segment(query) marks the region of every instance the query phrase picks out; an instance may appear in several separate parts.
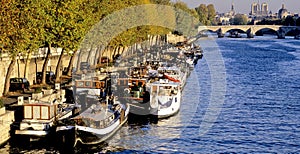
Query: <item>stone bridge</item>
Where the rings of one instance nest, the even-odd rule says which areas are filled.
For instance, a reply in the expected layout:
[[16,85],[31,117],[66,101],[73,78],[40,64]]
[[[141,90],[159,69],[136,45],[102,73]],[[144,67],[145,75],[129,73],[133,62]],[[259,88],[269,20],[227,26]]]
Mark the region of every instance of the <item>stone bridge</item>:
[[198,28],[198,32],[209,31],[217,32],[219,38],[220,37],[224,37],[224,34],[227,32],[234,30],[240,30],[246,33],[248,38],[253,38],[256,32],[261,31],[259,30],[264,30],[269,29],[267,30],[272,30],[277,33],[278,38],[283,39],[284,39],[286,34],[291,31],[296,31],[296,34],[294,35],[299,35],[300,33],[300,26],[291,26],[273,25],[223,25],[221,26],[199,26]]

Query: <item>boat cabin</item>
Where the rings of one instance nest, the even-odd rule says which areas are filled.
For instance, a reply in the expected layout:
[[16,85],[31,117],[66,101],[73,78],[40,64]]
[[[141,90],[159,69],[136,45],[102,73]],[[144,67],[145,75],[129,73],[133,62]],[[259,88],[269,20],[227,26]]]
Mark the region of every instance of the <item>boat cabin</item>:
[[41,103],[37,103],[35,104],[24,104],[24,119],[27,120],[50,120],[56,117],[58,113],[57,110],[58,109],[57,104]]
[[142,79],[128,78],[119,78],[118,81],[117,85],[126,93],[130,94],[129,98],[130,97],[137,98],[139,99],[142,99],[143,93],[146,89],[146,79]]
[[169,84],[168,79],[161,79],[160,81],[155,83],[151,84],[151,94],[154,95],[163,96],[167,96],[176,95],[178,92],[180,87],[178,83],[172,82],[170,82]]
[[179,75],[180,74],[180,70],[176,67],[161,67],[159,68],[158,69],[158,73],[162,74],[166,74],[165,73],[169,75]]
[[148,76],[148,70],[147,72],[148,68],[145,66],[141,66],[139,67],[135,67],[129,68],[129,75],[134,78],[143,78]]
[[99,105],[95,105],[91,108],[89,108],[85,111],[79,116],[73,119],[77,125],[81,126],[85,126],[93,128],[101,129],[106,128],[114,123],[114,120],[118,118],[120,115],[121,111],[121,107],[118,105],[114,106],[112,110],[107,111],[107,110],[105,107],[98,104]]

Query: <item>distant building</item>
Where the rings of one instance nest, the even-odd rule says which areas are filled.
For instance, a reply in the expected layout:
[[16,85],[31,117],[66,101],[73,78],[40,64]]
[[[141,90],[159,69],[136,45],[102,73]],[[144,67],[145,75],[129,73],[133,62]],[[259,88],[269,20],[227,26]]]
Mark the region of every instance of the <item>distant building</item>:
[[282,7],[278,12],[278,18],[281,19],[286,18],[289,14],[289,13],[285,7],[284,3],[283,5],[282,3]]
[[260,5],[260,4],[255,2],[251,4],[251,10],[250,15],[254,17],[255,15],[255,17],[260,16],[264,17],[268,16],[269,11],[268,6],[269,5],[265,2]]
[[260,7],[258,3],[255,2],[251,4],[251,11],[250,15],[258,15],[260,11]]
[[231,8],[229,12],[225,13],[218,13],[216,17],[216,19],[219,25],[228,25],[230,24],[230,20],[232,17],[233,19],[236,13],[235,14],[234,3],[232,3],[231,6]]
[[268,4],[266,3],[262,3],[261,6],[261,15],[264,16],[268,16],[268,12],[269,12],[268,8]]
[[235,15],[234,4],[233,2],[231,5],[231,10],[229,12],[229,16],[234,16]]

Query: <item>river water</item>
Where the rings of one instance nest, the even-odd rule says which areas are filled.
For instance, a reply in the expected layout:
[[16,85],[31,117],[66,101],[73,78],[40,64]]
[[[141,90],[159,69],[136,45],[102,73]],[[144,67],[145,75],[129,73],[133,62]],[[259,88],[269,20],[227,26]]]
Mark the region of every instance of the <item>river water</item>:
[[[211,51],[204,51],[204,58],[200,60],[188,80],[183,93],[182,104],[180,112],[175,116],[167,119],[161,120],[156,124],[128,124],[120,129],[120,131],[103,147],[93,147],[86,149],[75,150],[75,152],[84,153],[90,153],[114,151],[118,153],[300,153],[300,41],[289,38],[282,40],[276,39],[275,36],[265,36],[252,39],[240,38],[227,38],[217,39],[214,47],[219,49],[222,56],[221,65],[224,61],[224,66],[226,73],[220,73],[226,80],[226,87],[224,104],[221,100],[215,102],[218,108],[211,116],[214,121],[206,121],[205,116],[211,104],[212,94],[216,88],[212,88],[213,82],[211,74],[212,69],[205,54]],[[30,144],[28,147],[24,148],[13,146],[8,143],[0,149],[0,153],[43,153],[47,152],[52,153],[58,152],[55,147],[40,144],[34,145]],[[204,122],[208,123],[209,127],[201,127]],[[200,134],[201,130],[208,128],[205,133]]]

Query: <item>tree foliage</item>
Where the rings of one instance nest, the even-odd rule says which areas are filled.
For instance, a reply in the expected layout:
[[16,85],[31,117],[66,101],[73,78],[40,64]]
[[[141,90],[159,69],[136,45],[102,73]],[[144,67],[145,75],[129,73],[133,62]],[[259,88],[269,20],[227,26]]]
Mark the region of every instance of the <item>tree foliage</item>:
[[208,19],[208,10],[205,4],[200,4],[199,6],[195,8],[195,9],[199,16],[199,20],[200,24],[204,25],[208,25],[209,24]]
[[206,6],[205,4],[200,4],[199,6],[195,8],[196,12],[197,12],[200,24],[205,25],[216,25],[216,18],[215,20],[216,12],[213,4],[210,4]]
[[[88,31],[97,23],[113,12],[132,6],[144,4],[156,4],[173,6],[184,11],[197,18],[204,24],[213,23],[215,12],[213,5],[200,5],[199,8],[193,9],[189,9],[185,3],[181,2],[172,3],[170,0],[103,0],[52,0],[2,0],[2,3],[0,7],[0,53],[8,52],[12,60],[12,64],[14,64],[16,56],[20,53],[25,55],[32,52],[36,52],[41,47],[47,47],[49,48],[47,56],[44,61],[43,72],[45,72],[47,68],[48,59],[50,55],[50,49],[53,47],[58,47],[63,48],[63,51],[73,56],[71,51],[76,52],[79,48],[80,44]],[[143,41],[149,39],[149,36],[164,35],[170,32],[170,29],[164,27],[147,25],[143,26],[134,27],[125,31],[114,38],[109,44],[110,47],[121,49],[120,47],[130,46],[134,43]],[[166,12],[164,19],[156,19],[166,23],[171,21],[173,15],[172,12]],[[149,12],[149,18],[157,18],[161,16],[155,13],[158,10],[144,10]],[[8,78],[13,70],[9,70],[7,74]],[[57,66],[58,68],[61,64],[60,60]]]
[[208,20],[210,25],[216,25],[216,20],[215,15],[216,17],[216,12],[213,4],[209,4],[208,6],[207,4],[208,16]]
[[248,22],[248,17],[246,15],[242,14],[237,14],[233,17],[235,18],[232,18],[231,23],[234,25],[246,25]]
[[286,26],[295,26],[296,24],[296,19],[295,18],[291,16],[288,16],[284,19],[283,24]]

